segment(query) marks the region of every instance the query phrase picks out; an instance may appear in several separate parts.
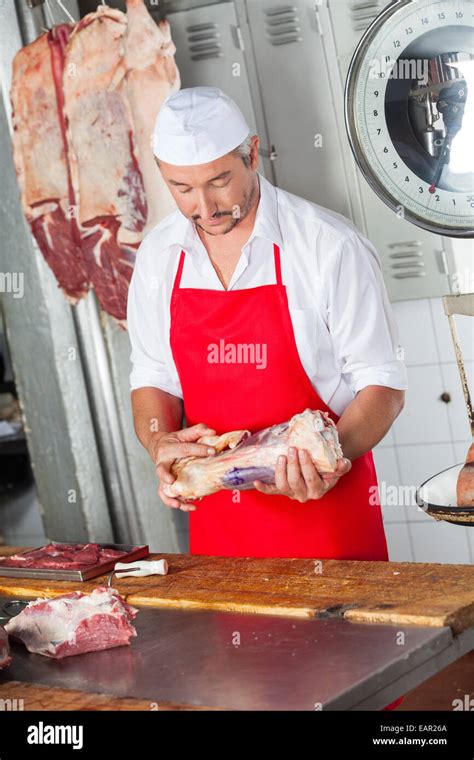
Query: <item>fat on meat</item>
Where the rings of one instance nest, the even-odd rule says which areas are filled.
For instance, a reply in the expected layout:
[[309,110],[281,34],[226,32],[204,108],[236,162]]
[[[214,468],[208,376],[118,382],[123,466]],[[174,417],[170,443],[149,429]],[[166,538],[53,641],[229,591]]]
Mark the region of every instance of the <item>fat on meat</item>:
[[73,28],[71,24],[61,24],[29,45],[20,49],[13,60],[11,97],[13,134],[12,141],[14,165],[20,190],[22,209],[42,254],[70,303],[75,304],[88,292],[90,284],[83,256],[80,235],[72,212],[76,202],[71,182],[64,129],[64,114],[62,109],[61,90],[63,63],[63,52]]
[[126,645],[138,634],[131,621],[138,615],[138,609],[128,605],[116,590],[100,585],[90,595],[77,591],[51,599],[39,599],[33,601],[18,614],[6,623],[5,628],[11,639],[22,642],[30,652],[53,658],[59,658]]
[[138,160],[143,179],[148,205],[148,215],[144,235],[176,208],[176,204],[155,162],[151,140],[157,114],[164,100],[173,92],[180,88],[180,75],[174,59],[176,48],[172,40],[169,22],[164,18],[157,24],[149,14],[143,0],[127,0],[127,14],[128,24],[125,39],[125,57],[127,93],[132,113],[138,152]]
[[176,480],[171,484],[163,484],[163,492],[170,497],[177,496],[185,500],[200,498],[223,489],[249,490],[253,488],[253,481],[260,480],[265,483],[274,483],[276,463],[279,455],[288,455],[289,446],[305,449],[310,453],[313,462],[319,472],[333,472],[337,467],[337,460],[343,457],[336,426],[327,412],[307,409],[302,413],[295,415],[288,421],[268,427],[253,434],[247,430],[234,431],[217,436],[203,436],[197,441],[214,447],[217,453],[206,457],[187,457],[176,460],[170,469]]
[[72,176],[78,202],[78,217],[81,225],[91,224],[96,218],[111,216],[118,217],[123,228],[132,234],[128,239],[131,243],[139,240],[146,221],[146,200],[136,153],[132,116],[127,97],[125,77],[126,71],[123,56],[127,19],[123,12],[100,4],[95,12],[87,14],[75,27],[70,37],[66,52],[63,86],[69,143],[71,147],[71,164]]

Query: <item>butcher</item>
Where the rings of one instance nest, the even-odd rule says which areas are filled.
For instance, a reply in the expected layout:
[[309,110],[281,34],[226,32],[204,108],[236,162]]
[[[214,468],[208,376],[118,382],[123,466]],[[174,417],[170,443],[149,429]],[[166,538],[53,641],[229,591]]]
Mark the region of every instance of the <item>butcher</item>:
[[[131,347],[131,397],[136,435],[153,460],[159,481],[158,493],[165,506],[189,512],[190,553],[203,555],[388,560],[372,448],[385,437],[403,407],[407,381],[398,334],[383,280],[377,251],[346,217],[273,185],[259,171],[259,136],[252,133],[238,105],[218,88],[203,86],[179,90],[162,103],[151,138],[156,164],[178,208],[146,234],[139,249],[129,291],[127,320]],[[203,436],[245,429],[253,432],[287,420],[306,409],[325,411],[335,422],[344,456],[333,473],[319,474],[306,450],[291,449],[278,459],[274,486],[258,481],[247,491],[222,490],[194,502],[166,496],[162,487],[175,481],[170,467],[177,458],[215,456],[215,449],[197,441]]]

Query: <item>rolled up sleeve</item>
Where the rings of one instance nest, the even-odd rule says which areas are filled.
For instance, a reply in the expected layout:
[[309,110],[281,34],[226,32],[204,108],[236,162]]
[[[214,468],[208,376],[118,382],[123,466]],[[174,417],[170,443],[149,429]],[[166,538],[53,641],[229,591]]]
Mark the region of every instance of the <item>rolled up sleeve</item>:
[[155,387],[182,398],[180,383],[174,378],[170,367],[168,337],[170,331],[166,329],[162,306],[163,290],[157,282],[157,277],[148,271],[147,262],[146,241],[144,241],[138,252],[128,294],[127,311],[127,321],[131,350],[130,359],[132,366],[130,377],[130,391],[142,387]]
[[355,394],[367,385],[379,385],[402,390],[407,389],[407,375],[403,357],[403,349],[399,342],[398,330],[383,279],[378,253],[372,244],[362,235],[351,233],[341,246],[333,259],[333,265],[328,288],[328,324],[336,360],[339,365],[344,380]]

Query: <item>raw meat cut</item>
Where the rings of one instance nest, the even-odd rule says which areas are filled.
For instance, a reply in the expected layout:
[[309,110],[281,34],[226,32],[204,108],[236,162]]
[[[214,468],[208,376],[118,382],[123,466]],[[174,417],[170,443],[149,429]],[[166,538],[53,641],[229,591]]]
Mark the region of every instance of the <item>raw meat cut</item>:
[[180,87],[180,76],[174,58],[176,48],[171,38],[170,23],[164,18],[157,25],[148,12],[142,0],[127,0],[127,14],[128,24],[125,42],[125,63],[127,70],[127,93],[131,108],[138,151],[138,160],[144,184],[148,206],[148,215],[144,235],[167,215],[176,209],[176,204],[155,162],[151,142],[157,114],[165,98]]
[[8,636],[4,628],[0,624],[0,670],[8,666],[11,662],[11,658],[9,655],[9,649]]
[[127,20],[124,13],[100,4],[96,11],[85,16],[76,26],[70,37],[65,53],[63,87],[67,129],[68,152],[74,193],[78,201],[77,213],[79,224],[83,230],[82,247],[88,273],[101,306],[123,326],[126,315],[126,300],[137,246],[141,240],[147,216],[147,204],[140,170],[138,164],[131,110],[127,99],[123,50]]
[[61,102],[57,99],[61,89],[63,52],[73,27],[68,24],[61,24],[29,45],[19,50],[13,61],[12,86],[11,92],[13,135],[13,158],[21,195],[22,208],[33,234],[44,257],[69,301],[74,304],[85,295],[89,288],[89,280],[83,258],[80,235],[72,212],[76,203],[70,179],[65,138],[61,126],[64,121]]
[[464,507],[474,507],[474,441],[470,446],[467,454],[465,463],[458,476],[456,486],[457,506]]
[[25,567],[33,569],[55,569],[59,570],[82,569],[125,556],[128,552],[109,548],[104,548],[95,543],[83,544],[70,544],[52,543],[38,549],[0,558],[0,567]]
[[165,97],[180,86],[179,74],[174,61],[175,48],[167,21],[154,22],[142,0],[128,0],[128,15],[102,4],[74,25],[61,24],[18,52],[15,58],[11,96],[14,115],[14,159],[22,196],[23,208],[39,247],[67,297],[73,304],[81,299],[92,285],[102,308],[125,329],[128,290],[138,247],[145,234],[176,207],[156,165],[151,146],[151,136],[156,115]]
[[48,600],[40,599],[33,601],[16,616],[6,623],[5,629],[12,639],[21,641],[30,652],[56,658],[60,658],[129,644],[131,638],[137,635],[135,628],[131,623],[138,613],[138,609],[127,604],[116,590],[101,585],[88,595],[78,591]]
[[78,213],[82,234],[82,248],[89,276],[102,308],[114,317],[120,326],[125,327],[128,289],[138,247],[146,232],[176,207],[155,163],[150,143],[156,115],[165,97],[181,85],[174,59],[175,47],[171,39],[169,23],[162,20],[158,26],[149,14],[142,0],[128,0],[126,14],[103,5],[80,21],[72,33],[66,53],[65,70],[73,75],[63,77],[68,142],[74,192],[79,200]]
[[273,483],[278,455],[287,455],[289,446],[305,449],[310,453],[313,462],[319,472],[333,472],[337,467],[337,460],[343,457],[335,424],[327,412],[307,410],[296,415],[287,422],[281,423],[252,434],[248,430],[235,431],[219,436],[203,436],[198,442],[214,446],[218,453],[207,457],[186,457],[175,461],[170,469],[176,480],[171,484],[163,484],[163,492],[170,497],[178,496],[183,499],[194,499],[225,489],[247,490],[253,488],[253,481],[259,480],[265,483]]
[[[132,117],[126,93],[123,51],[127,20],[124,13],[100,4],[96,11],[85,16],[74,28],[65,51],[63,86],[68,135],[73,157],[71,167],[73,183],[79,200],[78,217],[81,225],[89,224],[97,218],[111,216],[119,218],[122,226],[133,233],[142,231],[146,220],[146,202],[136,155]],[[132,243],[140,240],[140,235],[131,235]]]

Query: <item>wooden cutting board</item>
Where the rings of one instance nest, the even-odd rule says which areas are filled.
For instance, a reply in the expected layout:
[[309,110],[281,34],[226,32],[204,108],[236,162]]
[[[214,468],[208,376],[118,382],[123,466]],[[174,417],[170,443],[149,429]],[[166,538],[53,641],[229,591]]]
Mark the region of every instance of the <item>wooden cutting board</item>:
[[[474,625],[474,566],[465,565],[334,560],[235,558],[180,554],[152,554],[147,559],[165,558],[170,566],[168,576],[114,579],[113,585],[131,605],[177,608],[204,608],[227,611],[305,617],[338,616],[356,622],[408,624],[427,626],[450,626],[454,634]],[[87,593],[107,582],[107,575],[80,583],[68,581],[46,581],[37,579],[0,577],[0,594],[20,598],[53,597],[79,589]],[[0,554],[12,554],[23,547],[1,547]]]
[[[2,705],[8,700],[12,700],[12,704],[20,704],[23,711],[75,711],[79,710],[92,711],[155,711],[214,710],[218,711],[226,708],[205,707],[192,705],[161,702],[153,703],[149,700],[124,697],[122,698],[115,695],[67,689],[20,681],[1,681],[1,695]],[[17,702],[23,700],[22,704]]]

